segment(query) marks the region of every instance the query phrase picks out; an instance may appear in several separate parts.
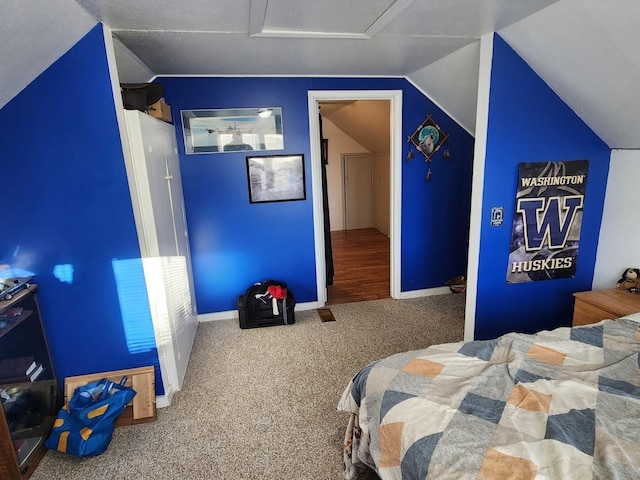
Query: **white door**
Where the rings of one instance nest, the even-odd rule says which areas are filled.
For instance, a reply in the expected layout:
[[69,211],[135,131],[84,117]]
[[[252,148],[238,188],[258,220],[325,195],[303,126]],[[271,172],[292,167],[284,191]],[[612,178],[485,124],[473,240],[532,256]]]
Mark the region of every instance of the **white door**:
[[345,211],[345,230],[351,230],[356,229],[369,228],[373,226],[372,180],[372,155],[368,154],[345,154],[343,157],[344,179]]
[[197,321],[190,256],[175,133],[173,126],[137,111],[126,111],[129,138],[132,155],[131,159],[135,192],[132,196],[137,215],[138,228],[148,293],[163,381],[168,396],[181,389],[197,327]]
[[168,132],[164,131],[161,139],[156,137],[153,147],[155,154],[147,153],[147,163],[159,251],[165,282],[165,299],[168,317],[171,327],[175,366],[178,383],[176,387],[180,391],[184,378],[197,327],[189,245],[183,199],[183,195],[175,135],[173,131]]

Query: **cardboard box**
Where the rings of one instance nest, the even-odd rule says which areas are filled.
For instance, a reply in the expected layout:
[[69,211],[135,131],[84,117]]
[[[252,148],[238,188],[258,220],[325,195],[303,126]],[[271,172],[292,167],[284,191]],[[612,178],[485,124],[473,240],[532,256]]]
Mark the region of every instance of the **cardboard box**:
[[166,122],[170,123],[172,122],[171,109],[169,105],[167,105],[162,99],[147,107],[148,114],[156,118],[158,118]]

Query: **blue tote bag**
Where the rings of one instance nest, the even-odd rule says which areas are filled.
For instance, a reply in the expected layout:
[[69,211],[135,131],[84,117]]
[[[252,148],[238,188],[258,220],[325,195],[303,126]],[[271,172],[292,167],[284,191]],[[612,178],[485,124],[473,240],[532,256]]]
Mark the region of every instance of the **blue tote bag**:
[[68,403],[62,407],[58,414],[51,433],[45,444],[46,448],[81,457],[95,456],[104,452],[110,443],[117,418],[124,410],[136,393],[133,389],[124,385],[126,377],[118,384],[104,379],[77,388]]

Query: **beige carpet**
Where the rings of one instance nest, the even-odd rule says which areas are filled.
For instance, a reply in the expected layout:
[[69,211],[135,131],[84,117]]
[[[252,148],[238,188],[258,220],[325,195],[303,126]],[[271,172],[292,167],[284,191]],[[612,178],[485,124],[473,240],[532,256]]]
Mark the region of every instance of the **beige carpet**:
[[347,416],[336,411],[337,403],[350,378],[370,361],[402,351],[423,348],[431,344],[458,341],[463,338],[464,296],[452,294],[406,300],[381,300],[329,306],[337,321],[322,323],[316,310],[297,312],[295,325],[240,330],[236,320],[200,323],[183,389],[176,394],[170,407],[159,409],[156,422],[116,429],[108,451],[98,457],[81,459],[49,451],[31,478],[35,480],[149,479],[274,480],[338,480],[342,478],[342,442]]

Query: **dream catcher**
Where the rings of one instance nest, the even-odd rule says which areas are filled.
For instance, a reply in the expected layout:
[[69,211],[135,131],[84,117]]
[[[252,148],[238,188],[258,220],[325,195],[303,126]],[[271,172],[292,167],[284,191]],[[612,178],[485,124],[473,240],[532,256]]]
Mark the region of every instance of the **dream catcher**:
[[[444,133],[441,129],[433,120],[429,114],[426,118],[407,139],[409,143],[413,144],[420,153],[425,156],[425,160],[428,165],[428,169],[425,180],[430,181],[432,176],[431,167],[431,161],[434,155],[448,139],[448,135]],[[406,158],[407,162],[414,159],[414,152],[411,147]],[[448,161],[450,160],[450,152],[446,148],[443,153],[443,158]]]

